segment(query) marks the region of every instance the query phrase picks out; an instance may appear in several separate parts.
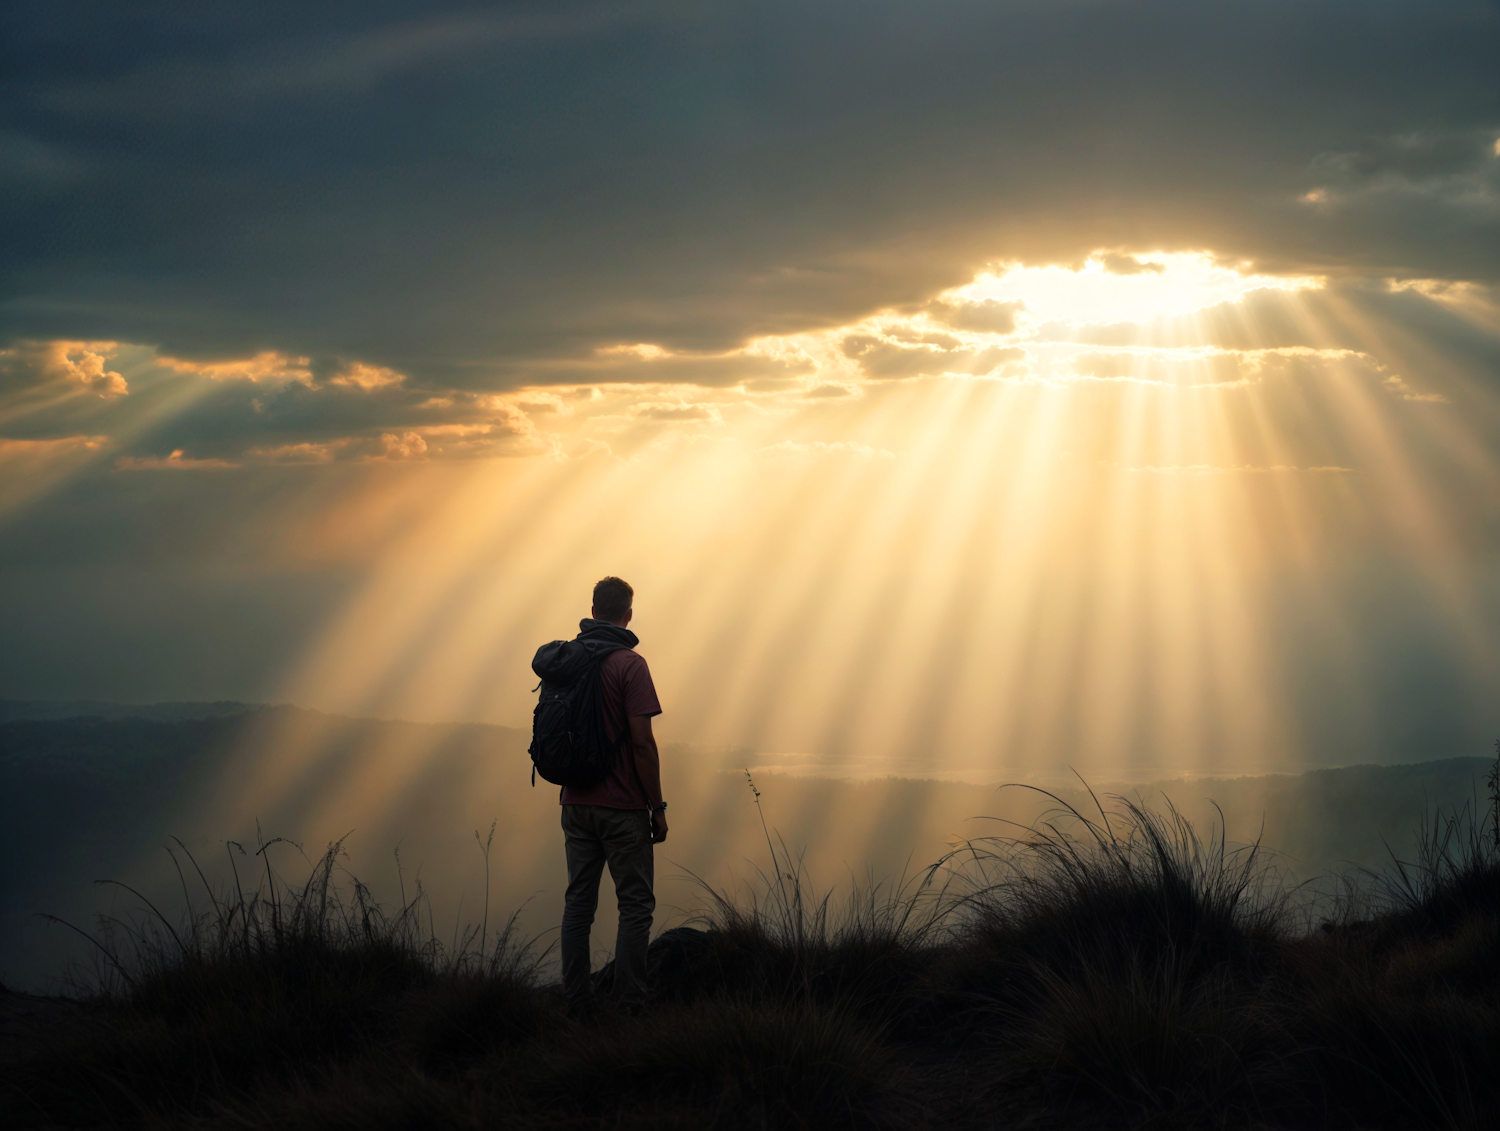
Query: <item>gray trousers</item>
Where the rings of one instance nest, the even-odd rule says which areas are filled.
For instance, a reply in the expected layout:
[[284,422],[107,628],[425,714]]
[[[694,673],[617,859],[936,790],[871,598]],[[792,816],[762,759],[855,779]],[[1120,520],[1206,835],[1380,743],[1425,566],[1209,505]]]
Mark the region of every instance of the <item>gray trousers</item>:
[[626,810],[599,806],[562,804],[568,876],[560,943],[564,994],[572,1001],[590,994],[590,930],[597,908],[600,877],[607,863],[615,887],[619,919],[615,950],[614,993],[624,1005],[638,1004],[645,999],[647,949],[655,904],[653,887],[654,863],[649,814],[644,810]]

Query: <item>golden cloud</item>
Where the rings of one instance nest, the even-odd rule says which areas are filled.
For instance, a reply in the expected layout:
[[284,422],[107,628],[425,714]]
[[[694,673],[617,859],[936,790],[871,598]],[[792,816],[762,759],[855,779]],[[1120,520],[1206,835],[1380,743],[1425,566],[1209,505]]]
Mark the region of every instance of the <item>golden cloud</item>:
[[116,462],[117,469],[128,471],[151,470],[182,470],[227,469],[239,467],[237,463],[214,458],[192,458],[186,456],[183,449],[175,449],[165,457],[121,457]]
[[7,384],[23,386],[57,383],[71,384],[106,399],[128,396],[128,383],[120,373],[106,368],[106,363],[119,347],[113,341],[88,341],[53,340],[49,341],[24,341],[0,351],[0,386]]
[[309,386],[314,383],[309,358],[291,356],[275,351],[263,351],[248,358],[211,362],[202,362],[170,357],[158,357],[158,362],[163,366],[178,372],[194,374],[218,381],[245,380],[256,383],[263,382],[285,383],[294,381]]
[[388,368],[355,362],[348,365],[328,382],[333,385],[358,388],[366,392],[403,383],[406,379],[405,375]]

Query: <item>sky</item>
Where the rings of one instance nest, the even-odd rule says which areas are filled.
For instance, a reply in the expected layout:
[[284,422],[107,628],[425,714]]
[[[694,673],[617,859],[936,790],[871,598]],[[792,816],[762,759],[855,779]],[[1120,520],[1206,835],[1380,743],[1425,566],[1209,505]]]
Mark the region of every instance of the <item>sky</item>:
[[658,728],[673,741],[747,749],[797,772],[1027,778],[1073,767],[1111,777],[1244,772],[1482,753],[1500,731],[1500,12],[1496,2],[1123,2],[352,4],[74,3],[7,4],[0,28],[0,697],[272,700],[356,715],[528,724],[533,649],[574,629],[594,579],[615,572],[637,586],[636,625],[666,708]]

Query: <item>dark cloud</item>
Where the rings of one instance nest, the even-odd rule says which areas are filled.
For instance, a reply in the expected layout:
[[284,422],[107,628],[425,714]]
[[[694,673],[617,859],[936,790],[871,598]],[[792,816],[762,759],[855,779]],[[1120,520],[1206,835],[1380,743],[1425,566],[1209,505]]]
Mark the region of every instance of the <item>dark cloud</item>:
[[442,395],[410,386],[400,374],[359,365],[330,367],[321,381],[309,369],[269,355],[244,364],[200,367],[172,361],[133,364],[128,394],[108,343],[52,343],[0,352],[0,391],[24,377],[29,384],[0,398],[0,435],[39,443],[94,432],[112,435],[120,467],[142,469],[165,467],[180,469],[230,466],[244,459],[305,463],[388,455],[408,431],[423,438],[423,445],[406,444],[405,454],[503,455],[540,450],[525,409],[490,395],[457,390]]
[[524,412],[486,396],[460,393],[439,398],[396,384],[367,389],[349,385],[286,383],[269,387],[245,381],[220,381],[189,408],[160,422],[133,445],[158,455],[180,449],[197,457],[235,458],[244,454],[286,462],[312,462],[379,455],[407,458],[446,451],[452,455],[501,455],[538,450]]
[[920,329],[914,329],[898,324],[890,324],[881,329],[886,337],[904,344],[931,346],[943,351],[955,350],[964,346],[963,340],[950,333]]
[[1024,360],[1027,354],[1021,348],[1007,347],[942,349],[919,345],[903,345],[870,335],[851,335],[842,340],[841,349],[845,356],[857,361],[866,376],[875,379],[893,379],[946,374],[987,374],[1005,363]]
[[295,356],[359,358],[432,386],[494,389],[551,380],[560,364],[622,341],[721,353],[755,336],[844,323],[881,307],[920,304],[992,261],[1077,261],[1094,248],[1206,248],[1279,270],[1493,280],[1496,276],[1500,26],[1492,4],[1273,0],[1207,5],[1184,0],[902,4],[535,3],[103,4],[11,5],[0,22],[0,336],[143,342],[185,358],[245,357],[270,348]]
[[926,308],[927,312],[948,325],[961,330],[1007,334],[1014,331],[1017,313],[1025,309],[1025,304],[1021,301],[982,300],[977,302],[932,302]]
[[1116,253],[1106,253],[1100,257],[1100,261],[1105,270],[1112,274],[1125,275],[1133,275],[1145,273],[1161,273],[1165,269],[1162,264],[1142,261],[1133,256]]
[[772,357],[750,353],[664,352],[628,348],[608,349],[585,360],[563,360],[536,364],[517,372],[531,386],[599,384],[679,384],[719,387],[780,380],[810,373],[814,367],[811,360],[802,356]]

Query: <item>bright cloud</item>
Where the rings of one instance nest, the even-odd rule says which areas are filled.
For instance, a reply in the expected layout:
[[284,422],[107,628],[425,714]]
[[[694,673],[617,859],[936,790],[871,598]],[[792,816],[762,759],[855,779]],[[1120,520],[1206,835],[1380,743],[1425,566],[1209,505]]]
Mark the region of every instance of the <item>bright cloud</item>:
[[380,438],[382,450],[380,457],[389,460],[407,460],[426,459],[428,452],[428,445],[423,436],[415,431],[407,431],[398,435],[394,433],[383,433]]
[[[758,450],[781,449],[760,437],[760,429],[857,407],[878,385],[980,379],[1079,387],[1121,385],[1161,389],[1233,391],[1272,379],[1319,380],[1336,365],[1403,402],[1440,406],[1453,402],[1440,383],[1411,378],[1426,362],[1389,349],[1362,327],[1392,316],[1428,319],[1439,310],[1458,324],[1484,326],[1496,321],[1485,289],[1420,283],[1360,288],[1238,271],[1205,254],[1135,255],[1099,250],[1078,267],[1023,267],[977,276],[972,283],[904,310],[883,310],[861,321],[812,333],[768,335],[728,352],[675,351],[637,341],[547,363],[547,384],[499,394],[412,378],[389,367],[354,359],[323,365],[270,351],[210,362],[163,358],[130,361],[133,382],[149,390],[175,379],[181,391],[151,400],[175,413],[146,450],[120,450],[119,468],[213,469],[358,461],[429,461],[609,451],[623,457],[674,434],[753,438]],[[103,365],[114,344],[55,342],[9,351],[8,360],[67,388],[110,389],[125,378]],[[47,401],[39,409],[17,408],[32,430],[45,426]],[[868,444],[861,438],[835,437],[801,442]],[[79,422],[59,417],[55,426],[76,435]],[[591,377],[591,383],[566,385],[564,375]],[[1321,466],[1317,457],[1285,466]]]
[[1316,277],[1266,275],[1221,262],[1208,253],[1148,253],[1134,256],[1098,251],[1078,267],[1012,265],[980,277],[966,285],[945,293],[942,300],[952,303],[1012,305],[1027,323],[1058,319],[1074,322],[1144,321],[1163,315],[1186,314],[1222,303],[1232,303],[1257,290],[1300,291],[1320,288],[1324,281]]

